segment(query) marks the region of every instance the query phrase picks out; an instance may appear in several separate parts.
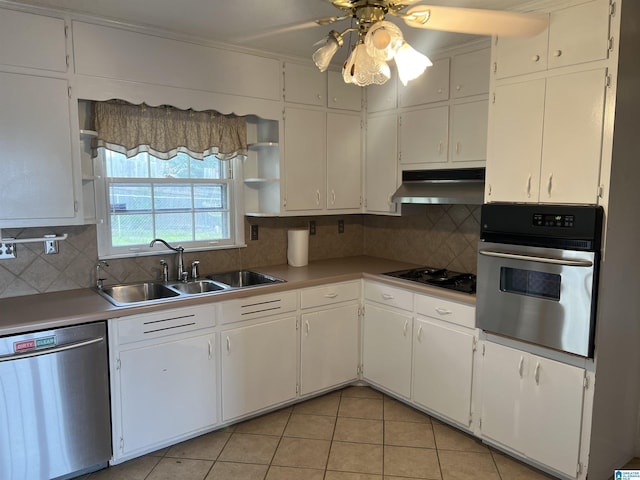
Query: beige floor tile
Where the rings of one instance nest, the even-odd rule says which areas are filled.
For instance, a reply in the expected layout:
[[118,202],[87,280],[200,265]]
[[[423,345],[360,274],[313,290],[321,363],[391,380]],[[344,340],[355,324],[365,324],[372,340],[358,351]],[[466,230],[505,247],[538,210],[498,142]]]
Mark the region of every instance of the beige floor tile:
[[430,423],[430,417],[427,415],[401,402],[386,396],[384,398],[384,419],[390,421],[398,421],[422,423]]
[[183,458],[207,460],[216,460],[224,447],[231,436],[231,433],[219,432],[213,432],[178,444],[171,447],[166,453],[165,457]]
[[442,424],[433,424],[435,439],[438,450],[447,450],[466,451],[482,453],[488,453],[489,449],[476,438],[452,427]]
[[383,419],[383,399],[360,398],[346,397],[341,399],[338,414],[339,417],[361,418],[379,420]]
[[153,470],[146,480],[203,480],[210,470],[213,465],[212,461],[184,459],[166,458],[162,458]]
[[265,480],[323,480],[324,476],[324,470],[318,469],[312,469],[289,467],[275,466],[271,466]]
[[281,436],[283,433],[289,419],[291,410],[290,408],[286,408],[286,409],[263,415],[259,417],[238,424],[235,433],[246,433]]
[[339,441],[356,443],[383,444],[383,420],[374,420],[354,418],[344,417],[338,417],[333,438],[334,441]]
[[352,386],[344,388],[341,392],[343,398],[345,397],[368,398],[379,399],[383,398],[383,394],[380,392],[370,387],[366,386]]
[[226,462],[216,462],[205,480],[264,480],[269,465],[246,464]]
[[381,480],[383,479],[382,475],[365,474],[359,473],[343,472],[327,471],[324,480]]
[[331,446],[327,470],[358,473],[382,474],[383,458],[383,448],[381,445],[361,444],[341,442],[334,441]]
[[331,442],[327,440],[308,439],[284,437],[281,440],[271,464],[276,466],[299,467],[317,469],[325,469],[329,453]]
[[392,421],[384,421],[384,445],[404,446],[426,448],[436,448],[432,424],[428,423],[400,422]]
[[124,463],[101,470],[90,475],[91,480],[144,480],[158,463],[162,458],[148,455],[134,459]]
[[501,480],[491,453],[464,452],[463,451],[438,451],[443,480],[475,480],[479,479],[486,480]]
[[433,449],[427,449],[407,447],[386,446],[384,450],[384,476],[390,475],[404,477],[426,479],[441,479],[437,450]]
[[162,457],[167,453],[170,448],[171,447],[166,447],[150,453],[146,455],[150,456],[161,457]]
[[244,463],[265,464],[270,464],[280,439],[279,437],[273,436],[234,433],[229,440],[218,458],[221,461]]
[[333,393],[314,398],[293,406],[293,414],[302,414],[323,415],[336,416],[340,402],[340,392]]
[[495,451],[491,452],[500,475],[502,479],[515,480],[543,480],[556,478],[518,461],[506,455],[501,454]]
[[312,415],[304,415],[292,414],[284,432],[284,437],[292,437],[316,439],[331,440],[333,436],[336,420],[334,416]]

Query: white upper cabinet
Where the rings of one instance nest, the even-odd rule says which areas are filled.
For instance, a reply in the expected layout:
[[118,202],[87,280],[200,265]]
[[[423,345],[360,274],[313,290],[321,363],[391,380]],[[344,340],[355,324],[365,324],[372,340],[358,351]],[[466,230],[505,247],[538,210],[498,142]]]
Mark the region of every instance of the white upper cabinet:
[[367,109],[368,113],[395,109],[397,105],[397,76],[392,74],[391,78],[387,82],[382,85],[371,85],[366,87]]
[[448,106],[437,107],[406,112],[401,114],[399,127],[400,161],[402,166],[414,164],[435,163],[446,163],[448,156]]
[[320,106],[326,106],[327,76],[321,72],[314,66],[286,62],[284,65],[284,98],[286,102]]
[[362,95],[363,89],[355,85],[345,83],[340,72],[333,71],[329,71],[327,76],[328,86],[327,107],[334,109],[339,109],[355,111],[360,111],[362,107]]
[[327,209],[333,210],[342,209],[357,209],[361,208],[362,188],[361,149],[362,137],[361,120],[359,115],[329,112],[327,116],[327,141],[326,152],[327,190],[326,194],[327,202]]
[[0,64],[62,72],[67,72],[65,23],[62,19],[3,9],[0,15]]
[[409,82],[406,86],[398,85],[398,101],[399,107],[407,107],[429,103],[449,100],[449,78],[450,60],[448,57],[434,61],[432,66],[428,67],[423,75]]
[[450,157],[452,162],[463,162],[484,161],[486,156],[488,113],[488,103],[485,99],[477,101],[452,105],[450,108],[451,126],[451,136]]
[[489,47],[483,49],[474,51],[453,56],[451,69],[452,73],[451,77],[452,93],[452,98],[460,98],[475,95],[487,94],[489,91],[490,69],[490,57],[491,51]]
[[610,0],[592,0],[592,1],[552,12],[548,29],[531,38],[507,37],[496,38],[495,42],[496,50],[493,68],[497,79],[541,71],[554,68],[606,59],[609,51],[609,30]]
[[397,187],[397,171],[398,167],[397,158],[397,115],[393,113],[369,118],[367,126],[365,166],[365,208],[366,212],[387,213],[396,213],[396,204],[390,200]]

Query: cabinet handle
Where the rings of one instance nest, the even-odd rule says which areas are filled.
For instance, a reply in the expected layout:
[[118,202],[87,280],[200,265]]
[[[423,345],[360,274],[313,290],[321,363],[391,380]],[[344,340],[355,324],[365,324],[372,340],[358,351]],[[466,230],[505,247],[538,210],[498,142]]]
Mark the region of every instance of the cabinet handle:
[[457,141],[459,142],[456,142],[456,150],[455,148],[456,154],[459,154],[461,149],[461,142]]
[[535,381],[537,385],[539,385],[540,375],[540,362],[537,362],[534,374]]
[[393,295],[386,293],[382,293],[382,298],[385,300],[392,300],[394,298]]
[[332,103],[337,103],[338,101],[337,97],[333,97],[332,101],[334,102]]
[[317,94],[316,96],[318,100],[319,98],[319,100],[322,99],[322,95],[321,94]]
[[308,336],[310,332],[310,325],[308,320],[305,320],[306,334]]
[[528,176],[526,189],[527,197],[530,197],[531,195],[531,183],[532,177],[530,173]]
[[443,143],[441,140],[438,145],[438,149],[437,150],[438,154],[442,154],[443,150]]
[[520,358],[518,369],[518,372],[521,379],[523,376],[524,358],[522,355]]
[[319,207],[320,204],[320,191],[318,190],[316,190],[316,202]]
[[453,313],[452,311],[441,307],[438,307],[434,309],[438,314],[443,315],[447,315]]
[[332,299],[337,297],[339,295],[336,293],[328,293],[324,295],[325,298],[329,298]]
[[208,342],[208,358],[210,359],[212,358],[212,354],[213,350],[212,349],[212,344],[210,340]]
[[403,336],[407,337],[406,336],[408,327],[408,320],[405,320],[405,322],[403,328]]
[[422,331],[422,325],[420,325],[417,332],[417,337],[418,341],[421,341]]
[[336,200],[336,195],[334,190],[332,188],[331,193],[331,204],[334,205]]
[[457,90],[455,91],[460,91],[461,89],[461,85],[456,85],[455,89]]
[[540,60],[540,56],[538,55],[533,55],[532,58],[532,60],[534,63],[539,61]]
[[487,195],[490,196],[491,196],[492,192],[492,189],[491,184],[487,184]]
[[440,87],[437,91],[438,94],[442,94],[444,90],[441,88]]
[[562,55],[562,51],[560,50],[556,50],[553,52],[553,56],[556,57],[560,57]]
[[231,348],[230,342],[230,338],[228,335],[226,338],[226,345],[227,353],[230,353],[230,346]]
[[548,195],[550,196],[551,195],[552,187],[553,174],[552,172],[549,176],[547,186]]

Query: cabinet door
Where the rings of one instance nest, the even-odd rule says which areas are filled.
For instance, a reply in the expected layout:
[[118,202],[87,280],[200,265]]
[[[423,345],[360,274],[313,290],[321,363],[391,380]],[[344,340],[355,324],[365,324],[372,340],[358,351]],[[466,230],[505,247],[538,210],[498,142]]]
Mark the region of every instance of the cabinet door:
[[317,312],[303,314],[301,318],[302,324],[300,390],[303,395],[336,386],[357,378],[357,371],[359,356],[357,345],[359,338],[358,305],[354,304]]
[[366,87],[367,111],[369,113],[387,110],[395,109],[397,105],[397,75],[392,75],[390,79],[383,85],[373,85]]
[[285,144],[284,149],[286,210],[290,211],[301,210],[320,210],[324,204],[325,186],[326,114],[321,111],[296,108],[285,108]]
[[291,63],[285,63],[284,74],[284,87],[285,91],[284,96],[286,102],[290,102],[321,106],[326,106],[326,74],[319,71],[316,67]]
[[411,380],[411,359],[412,317],[408,314],[366,303],[365,308],[363,346],[363,374],[364,378],[406,398],[410,398]]
[[215,350],[216,336],[211,334],[168,342],[119,352],[120,366],[119,372],[121,389],[121,418],[123,454],[134,452],[213,425],[217,422]]
[[487,94],[489,90],[490,54],[490,48],[479,50],[454,56],[452,62],[452,98],[459,98],[474,95]]
[[327,106],[330,108],[340,109],[356,111],[360,111],[362,107],[362,88],[352,84],[345,83],[340,72],[328,71],[328,85]]
[[361,120],[359,115],[327,113],[327,209],[359,209],[361,205],[362,190],[361,157]]
[[296,320],[294,316],[258,324],[224,331],[221,336],[222,350],[222,404],[223,420],[225,421],[293,399],[296,395],[297,358],[296,351]]
[[547,70],[548,28],[538,34],[532,37],[495,37],[495,50],[493,71],[497,79]]
[[448,106],[406,112],[401,115],[399,132],[400,146],[400,162],[403,166],[415,164],[441,163],[447,162],[448,150]]
[[529,364],[529,377],[523,397],[522,409],[523,419],[522,426],[524,450],[527,456],[570,476],[575,476],[579,457],[585,371],[583,369],[533,355]]
[[480,161],[486,160],[487,150],[488,102],[485,100],[482,101],[451,105],[451,158],[452,162],[457,162]]
[[526,382],[525,373],[528,367],[528,355],[517,350],[492,343],[487,342],[483,345],[484,351],[482,362],[481,401],[481,425],[482,435],[521,453],[524,449],[522,417],[523,401],[522,397]]
[[606,73],[604,69],[587,71],[547,78],[544,123],[544,135],[541,172],[540,201],[550,203],[566,203],[593,204],[597,203],[597,189],[599,181],[604,115]]
[[15,226],[16,221],[34,226],[64,222],[71,223],[75,216],[73,158],[71,145],[68,85],[66,80],[0,72],[0,150],[2,157],[2,174],[0,178],[0,226]]
[[434,61],[432,66],[427,68],[424,74],[408,83],[407,86],[398,85],[398,101],[399,107],[406,107],[447,100],[449,99],[449,78],[450,58],[444,58],[439,60]]
[[424,318],[417,318],[414,325],[413,350],[413,386],[412,393],[414,401],[465,426],[469,426],[470,416],[473,354],[473,333]]
[[396,206],[390,199],[397,187],[397,116],[393,114],[368,119],[366,137],[365,177],[366,211],[371,212],[395,212]]
[[553,68],[599,60],[607,59],[609,50],[609,28],[610,0],[597,0],[560,10],[551,14],[549,33],[549,46],[548,67]]
[[540,170],[544,108],[545,79],[531,81],[495,87],[495,100],[489,106],[489,121],[487,145],[486,190],[485,201],[537,202]]

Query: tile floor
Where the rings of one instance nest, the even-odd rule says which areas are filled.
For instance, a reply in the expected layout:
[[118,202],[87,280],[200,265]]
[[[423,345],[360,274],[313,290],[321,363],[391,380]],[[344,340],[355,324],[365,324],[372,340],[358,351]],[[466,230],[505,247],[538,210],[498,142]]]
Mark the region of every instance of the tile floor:
[[416,479],[463,480],[542,480],[552,478],[491,449],[469,436],[368,387],[349,387],[173,446],[110,468],[82,477],[83,480],[390,480]]

